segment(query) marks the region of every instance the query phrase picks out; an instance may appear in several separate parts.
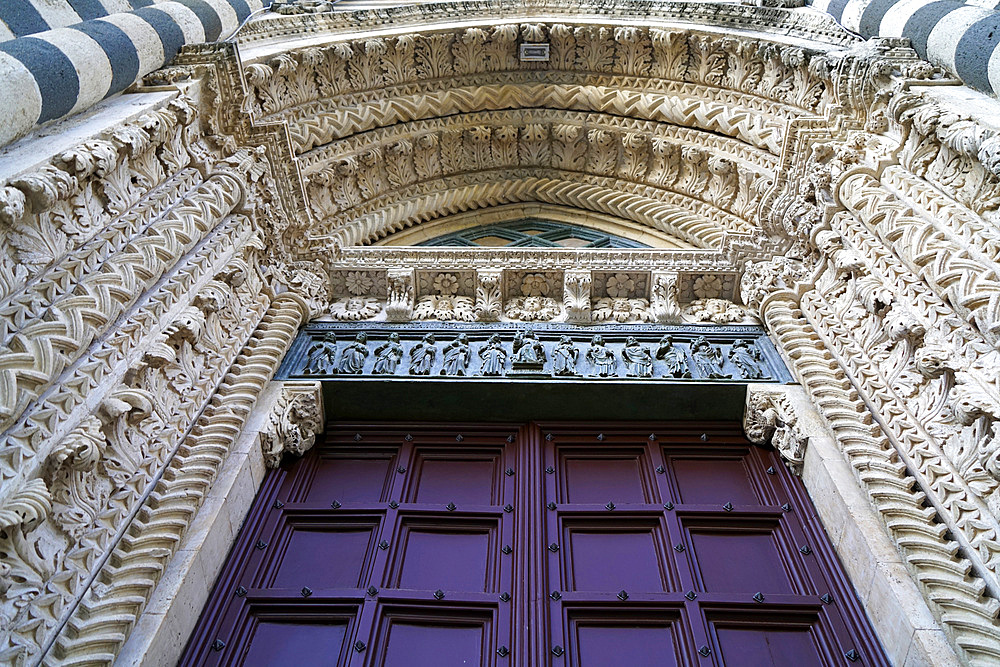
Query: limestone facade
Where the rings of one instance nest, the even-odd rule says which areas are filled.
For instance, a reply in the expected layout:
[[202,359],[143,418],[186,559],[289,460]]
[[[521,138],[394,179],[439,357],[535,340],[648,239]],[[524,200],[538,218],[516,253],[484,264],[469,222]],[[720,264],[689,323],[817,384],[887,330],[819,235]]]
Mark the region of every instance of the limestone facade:
[[[269,461],[308,448],[323,422],[315,386],[284,386],[271,380],[300,326],[314,318],[495,321],[533,318],[587,325],[629,310],[621,323],[757,320],[763,323],[799,387],[755,390],[748,399],[747,433],[776,446],[805,480],[889,654],[900,664],[995,664],[1000,658],[1000,254],[1000,135],[990,120],[1000,107],[917,57],[902,39],[862,41],[815,12],[743,5],[471,2],[330,14],[323,3],[295,3],[249,22],[234,41],[184,47],[171,66],[149,75],[137,89],[10,145],[0,160],[0,662],[22,664],[170,664],[176,659]],[[393,246],[393,234],[439,220],[454,230],[473,210],[541,206],[584,224],[653,229],[666,247],[634,250],[465,249]],[[524,44],[550,46],[547,62],[521,59]],[[536,310],[526,298],[548,299]]]

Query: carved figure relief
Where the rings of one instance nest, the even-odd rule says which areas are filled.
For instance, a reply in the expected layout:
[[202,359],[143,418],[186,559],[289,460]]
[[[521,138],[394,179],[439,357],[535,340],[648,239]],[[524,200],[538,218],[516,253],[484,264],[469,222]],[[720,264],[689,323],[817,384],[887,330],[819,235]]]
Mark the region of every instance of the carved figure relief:
[[444,375],[465,376],[471,357],[471,350],[469,345],[468,336],[465,334],[459,334],[456,339],[446,345],[443,351],[443,366],[439,374]]
[[602,336],[597,335],[592,338],[590,347],[586,355],[587,360],[593,365],[595,374],[601,377],[607,377],[616,375],[617,359],[614,352],[607,348]]
[[720,349],[710,343],[704,336],[699,336],[692,344],[691,349],[692,359],[700,377],[711,379],[728,379],[732,376],[723,371],[723,355]]
[[373,368],[373,374],[384,375],[394,375],[398,365],[404,354],[404,349],[400,342],[399,333],[391,333],[387,341],[375,348],[374,352],[375,356],[375,360]]
[[639,377],[644,378],[652,376],[653,366],[653,359],[651,354],[649,348],[643,346],[637,341],[635,337],[630,336],[626,341],[622,354],[627,370],[626,375],[629,377]]
[[542,369],[546,361],[545,350],[535,334],[529,331],[519,333],[514,337],[512,368],[518,370],[538,371]]
[[479,351],[479,355],[482,361],[482,376],[500,376],[504,374],[504,369],[507,358],[507,353],[503,346],[502,340],[499,335],[493,334]]
[[746,379],[764,379],[766,376],[762,364],[763,360],[759,349],[749,341],[740,339],[736,341],[731,347],[729,353],[729,357],[740,371],[742,377]]
[[324,375],[331,374],[331,371],[335,369],[335,365],[337,352],[337,340],[334,334],[330,333],[324,335],[322,339],[313,342],[309,349],[303,374],[308,375]]
[[413,375],[429,375],[437,354],[437,348],[434,334],[426,334],[421,341],[410,350],[410,358],[409,373]]
[[346,346],[341,353],[340,361],[337,371],[342,374],[361,374],[366,360],[369,355],[369,351],[367,347],[367,334],[363,332],[356,334],[355,340]]
[[564,335],[560,339],[559,343],[555,347],[552,353],[553,369],[553,374],[557,376],[578,376],[576,366],[580,352],[569,337]]
[[681,378],[691,378],[691,374],[687,358],[683,350],[674,345],[672,337],[668,334],[663,336],[659,342],[656,353],[656,359],[664,361],[665,366],[664,373],[664,377]]

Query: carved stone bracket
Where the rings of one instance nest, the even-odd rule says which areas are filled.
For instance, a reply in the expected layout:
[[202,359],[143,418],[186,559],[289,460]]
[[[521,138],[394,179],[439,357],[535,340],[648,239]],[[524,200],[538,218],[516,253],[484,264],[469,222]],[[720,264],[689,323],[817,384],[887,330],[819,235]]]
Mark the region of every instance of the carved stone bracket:
[[748,388],[743,424],[745,433],[748,439],[756,444],[772,444],[793,473],[800,476],[802,472],[809,435],[803,431],[797,411],[785,387],[771,385]]
[[284,382],[281,387],[281,392],[272,410],[268,427],[261,435],[261,444],[266,465],[270,468],[278,467],[284,454],[288,453],[300,457],[315,444],[316,438],[324,430],[324,418],[321,386],[320,382]]

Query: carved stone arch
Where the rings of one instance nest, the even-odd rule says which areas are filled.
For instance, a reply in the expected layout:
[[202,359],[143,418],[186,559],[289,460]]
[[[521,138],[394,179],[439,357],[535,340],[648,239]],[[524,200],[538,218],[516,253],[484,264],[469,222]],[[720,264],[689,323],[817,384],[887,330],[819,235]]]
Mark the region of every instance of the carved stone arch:
[[565,223],[602,231],[652,247],[694,249],[689,245],[675,237],[619,217],[570,207],[541,203],[518,203],[491,207],[487,210],[473,210],[442,217],[391,234],[371,245],[392,246],[409,246],[440,236],[486,224],[499,224],[531,218],[538,218],[559,223]]
[[587,183],[571,177],[557,178],[522,177],[506,178],[499,172],[495,178],[472,183],[455,183],[449,179],[430,184],[442,187],[437,191],[414,188],[406,197],[382,206],[373,205],[366,211],[353,211],[326,236],[313,237],[321,247],[335,244],[347,246],[371,243],[412,225],[469,210],[516,203],[538,202],[592,211],[625,219],[671,235],[699,248],[720,248],[727,232],[749,237],[751,231],[744,222],[711,205],[688,196],[631,187],[625,182],[606,179],[602,182]]

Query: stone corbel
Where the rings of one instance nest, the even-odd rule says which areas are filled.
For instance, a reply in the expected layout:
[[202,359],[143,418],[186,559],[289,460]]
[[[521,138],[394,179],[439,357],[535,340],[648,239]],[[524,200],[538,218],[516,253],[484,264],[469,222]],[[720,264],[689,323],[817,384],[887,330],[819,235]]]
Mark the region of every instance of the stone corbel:
[[265,463],[270,468],[278,468],[285,453],[301,456],[314,445],[317,437],[324,430],[324,419],[321,382],[284,382],[281,387],[280,394],[271,412],[267,426],[261,434],[261,442]]
[[652,278],[651,303],[650,304],[651,312],[656,322],[663,324],[676,324],[681,322],[681,310],[678,300],[678,275],[674,273],[653,273]]
[[809,436],[803,432],[799,424],[800,420],[795,407],[785,387],[773,385],[760,387],[748,386],[743,425],[746,436],[754,444],[771,444],[794,474],[801,475]]
[[565,309],[567,322],[578,324],[591,324],[591,293],[592,277],[590,271],[567,271],[564,275],[564,285],[563,304]]
[[415,297],[414,270],[410,269],[389,270],[387,274],[387,300],[385,308],[387,321],[394,322],[406,322],[412,320]]
[[503,310],[502,287],[502,270],[479,270],[476,277],[475,312],[478,321],[499,321]]

